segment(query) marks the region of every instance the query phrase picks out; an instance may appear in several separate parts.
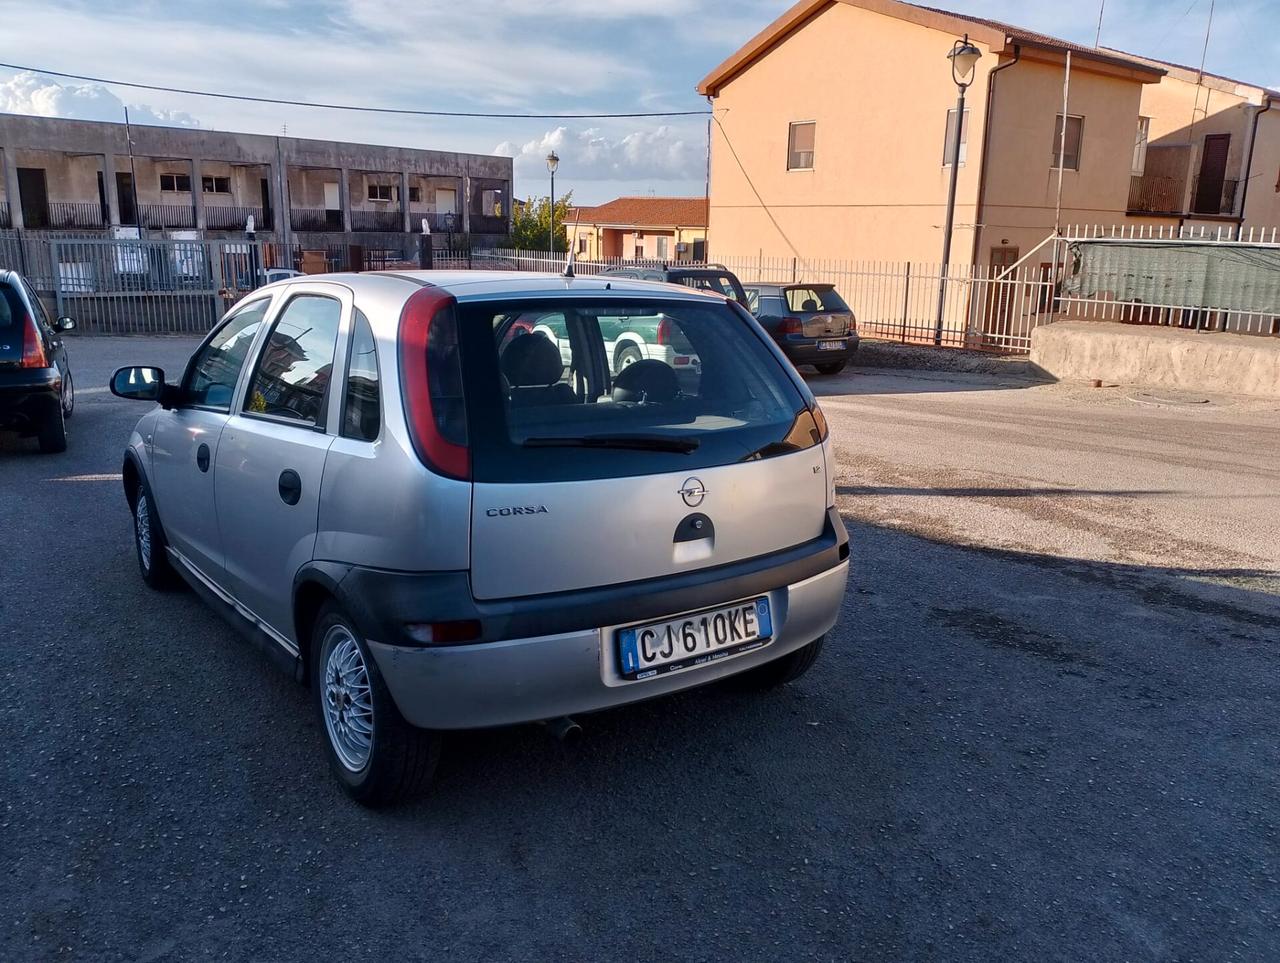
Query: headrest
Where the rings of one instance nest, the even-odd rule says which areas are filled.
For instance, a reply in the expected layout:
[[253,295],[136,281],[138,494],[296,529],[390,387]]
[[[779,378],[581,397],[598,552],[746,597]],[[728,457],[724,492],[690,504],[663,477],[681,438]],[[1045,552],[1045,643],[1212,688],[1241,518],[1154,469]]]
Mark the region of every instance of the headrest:
[[615,402],[646,403],[659,403],[674,400],[679,393],[679,384],[675,371],[668,365],[656,359],[646,359],[634,363],[623,369],[616,377],[612,397]]
[[812,299],[806,299],[802,304],[801,308],[802,312],[812,313],[819,310],[818,302]]
[[502,374],[513,387],[544,387],[558,382],[563,375],[563,364],[559,347],[542,332],[532,332],[517,337],[509,343],[502,353],[500,364]]

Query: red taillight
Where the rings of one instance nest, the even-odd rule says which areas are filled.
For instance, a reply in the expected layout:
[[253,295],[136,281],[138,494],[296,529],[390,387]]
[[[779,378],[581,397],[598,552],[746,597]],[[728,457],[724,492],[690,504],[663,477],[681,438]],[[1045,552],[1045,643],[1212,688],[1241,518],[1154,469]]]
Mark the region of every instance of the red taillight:
[[666,345],[670,343],[671,333],[671,322],[664,316],[660,321],[657,328],[655,339],[655,343],[659,345]]
[[470,479],[470,455],[463,398],[461,361],[458,340],[458,327],[453,296],[441,288],[427,285],[411,295],[402,312],[399,330],[401,375],[406,416],[417,452],[426,465],[441,474],[458,479]]
[[459,621],[410,624],[405,626],[406,634],[415,641],[424,645],[455,645],[474,641],[479,638],[482,632],[481,623],[477,620],[463,620]]
[[786,335],[799,334],[803,334],[803,325],[801,320],[797,318],[783,318],[779,325],[778,330],[779,334]]
[[40,335],[34,320],[28,317],[24,331],[24,338],[21,367],[26,368],[48,368],[49,364]]

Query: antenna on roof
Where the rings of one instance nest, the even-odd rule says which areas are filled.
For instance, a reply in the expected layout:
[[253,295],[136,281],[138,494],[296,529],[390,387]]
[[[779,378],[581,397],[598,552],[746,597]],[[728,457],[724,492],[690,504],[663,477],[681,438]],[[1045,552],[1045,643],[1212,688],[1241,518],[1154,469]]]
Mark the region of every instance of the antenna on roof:
[[565,266],[561,275],[566,278],[574,278],[576,275],[574,271],[574,260],[575,244],[577,236],[577,229],[580,222],[581,211],[580,207],[576,213],[574,227],[575,229],[568,245],[568,249]]

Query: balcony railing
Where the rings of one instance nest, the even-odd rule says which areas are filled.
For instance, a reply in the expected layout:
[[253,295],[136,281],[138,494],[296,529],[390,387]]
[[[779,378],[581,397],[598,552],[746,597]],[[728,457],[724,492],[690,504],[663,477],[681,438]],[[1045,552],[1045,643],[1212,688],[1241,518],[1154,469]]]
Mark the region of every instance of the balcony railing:
[[273,230],[272,219],[262,207],[217,205],[204,207],[206,229],[224,231],[243,231],[250,216],[254,219],[255,231]]
[[1164,176],[1148,174],[1131,176],[1128,204],[1128,211],[1134,213],[1177,214],[1181,212],[1185,182],[1183,178],[1172,176]]
[[0,202],[0,228],[11,228],[11,222],[9,212],[9,207],[7,202]]
[[1212,196],[1201,197],[1199,187],[1199,177],[1193,178],[1192,191],[1191,213],[1211,215],[1233,215],[1235,211],[1236,199],[1239,183],[1238,179],[1224,179],[1221,195],[1217,197]]
[[195,227],[195,216],[193,207],[185,205],[153,204],[140,204],[142,225],[148,229],[182,228],[191,229]]
[[[70,229],[101,229],[105,223],[104,213],[100,204],[91,202],[50,202],[47,206],[47,224],[27,223],[27,228],[37,228],[43,226],[53,229],[63,230]],[[39,221],[37,216],[33,221]]]
[[421,222],[425,218],[432,233],[462,233],[462,215],[444,212],[426,211],[410,211],[410,228],[413,233],[421,233]]
[[403,232],[403,218],[400,210],[358,210],[351,210],[351,223],[353,231],[362,232]]
[[343,228],[343,220],[341,210],[294,208],[290,212],[290,223],[293,230],[300,231],[329,232],[341,232]]

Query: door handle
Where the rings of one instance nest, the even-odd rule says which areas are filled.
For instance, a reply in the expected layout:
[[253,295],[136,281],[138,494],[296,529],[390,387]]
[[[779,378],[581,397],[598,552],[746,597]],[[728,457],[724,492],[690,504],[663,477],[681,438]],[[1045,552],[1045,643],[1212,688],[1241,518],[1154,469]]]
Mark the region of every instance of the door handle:
[[280,474],[278,484],[278,491],[281,499],[288,505],[296,505],[300,500],[302,493],[302,482],[297,472],[291,469],[287,469]]
[[202,443],[198,447],[196,454],[196,460],[197,466],[202,473],[207,472],[210,465],[210,451],[207,444]]

